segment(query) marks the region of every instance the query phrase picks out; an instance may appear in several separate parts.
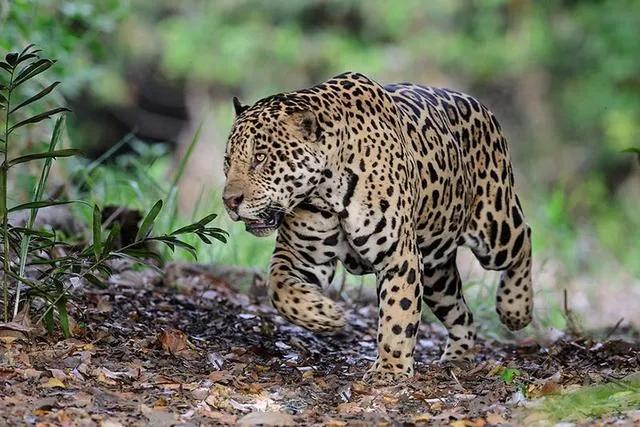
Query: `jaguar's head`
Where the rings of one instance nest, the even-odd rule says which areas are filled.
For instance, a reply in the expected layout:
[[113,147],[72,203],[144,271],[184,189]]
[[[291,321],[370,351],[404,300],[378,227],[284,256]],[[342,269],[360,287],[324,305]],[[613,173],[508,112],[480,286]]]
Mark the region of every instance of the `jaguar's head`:
[[281,95],[263,100],[250,107],[241,105],[234,97],[236,117],[227,142],[224,165],[226,180],[223,195],[223,200],[230,217],[244,222],[248,231],[257,236],[267,236],[280,227],[285,215],[304,199],[318,183],[326,161],[319,144],[322,137],[322,132],[314,112],[300,100],[286,95]]

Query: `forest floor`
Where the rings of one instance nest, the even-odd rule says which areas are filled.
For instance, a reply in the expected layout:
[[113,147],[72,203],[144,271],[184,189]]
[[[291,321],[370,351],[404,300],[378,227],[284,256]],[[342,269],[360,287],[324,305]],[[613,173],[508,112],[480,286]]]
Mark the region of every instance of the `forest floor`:
[[593,413],[593,404],[569,416],[579,423],[600,422],[640,423],[637,383],[640,359],[637,335],[631,339],[616,338],[623,330],[602,339],[573,338],[560,334],[538,343],[531,339],[506,345],[479,339],[475,365],[465,368],[435,364],[445,343],[445,332],[439,325],[423,322],[418,340],[415,378],[396,384],[366,384],[361,378],[375,356],[376,310],[372,303],[347,302],[347,328],[335,336],[318,336],[287,323],[265,302],[265,289],[258,276],[248,279],[246,272],[214,272],[198,266],[170,265],[163,276],[150,270],[139,272],[129,271],[111,278],[107,289],[81,288],[73,311],[73,338],[48,337],[26,318],[11,324],[0,324],[0,424],[7,425],[117,426],[140,425],[166,426],[179,425],[434,425],[477,426],[506,424],[519,425],[545,425],[559,420],[567,402],[552,406],[555,399],[599,383],[614,384],[616,400],[611,408],[611,394],[606,396],[607,410]]

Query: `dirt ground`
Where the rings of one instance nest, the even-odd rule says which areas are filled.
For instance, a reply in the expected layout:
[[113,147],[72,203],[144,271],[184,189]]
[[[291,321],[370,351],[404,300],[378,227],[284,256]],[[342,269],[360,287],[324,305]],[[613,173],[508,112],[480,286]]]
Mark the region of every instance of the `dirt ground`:
[[[442,366],[436,363],[444,344],[445,332],[438,324],[422,324],[417,347],[416,377],[398,384],[367,384],[360,380],[375,356],[376,309],[353,298],[346,302],[348,327],[335,336],[318,336],[287,323],[265,302],[265,291],[261,280],[244,271],[209,271],[202,267],[170,265],[163,275],[150,271],[128,272],[112,277],[107,289],[80,287],[72,310],[74,338],[48,337],[28,320],[0,327],[0,425],[120,426],[137,425],[169,426],[174,425],[438,425],[477,426],[506,424],[527,425],[543,422],[530,408],[531,400],[581,386],[619,379],[640,370],[640,348],[631,342],[610,337],[603,341],[572,338],[559,334],[536,342],[532,339],[505,345],[479,340],[475,365],[466,367]],[[633,423],[634,414],[618,414],[602,421]]]

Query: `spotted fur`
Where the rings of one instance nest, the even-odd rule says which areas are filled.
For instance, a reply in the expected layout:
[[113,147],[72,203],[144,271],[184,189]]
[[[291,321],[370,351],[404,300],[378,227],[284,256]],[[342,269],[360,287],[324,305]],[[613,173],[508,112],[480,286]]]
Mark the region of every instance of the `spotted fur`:
[[368,375],[389,378],[407,377],[413,375],[413,356],[423,301],[450,332],[441,360],[454,361],[469,358],[476,337],[472,315],[465,301],[455,259],[458,246],[469,246],[485,269],[502,270],[496,301],[500,320],[513,331],[528,325],[532,314],[531,255],[531,235],[515,191],[507,143],[495,116],[477,100],[460,92],[405,83],[382,86],[361,74],[345,73],[312,88],[271,96],[249,107],[234,101],[237,115],[230,134],[225,155],[226,182],[224,199],[231,217],[245,222],[248,230],[259,236],[279,230],[270,268],[270,293],[272,303],[281,314],[294,323],[314,331],[329,332],[342,327],[345,321],[338,306],[321,292],[332,279],[338,260],[353,274],[376,273],[379,307],[378,356]]

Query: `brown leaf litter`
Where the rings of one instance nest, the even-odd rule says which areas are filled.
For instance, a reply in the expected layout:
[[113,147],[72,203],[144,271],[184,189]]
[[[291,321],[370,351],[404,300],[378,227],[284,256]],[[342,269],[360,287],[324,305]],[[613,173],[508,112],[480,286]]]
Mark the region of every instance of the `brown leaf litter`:
[[[229,274],[199,266],[171,265],[164,281],[151,271],[137,272],[127,271],[111,278],[108,290],[83,289],[71,314],[76,323],[76,338],[46,337],[24,322],[0,325],[0,417],[7,425],[158,426],[185,425],[429,425],[480,426],[518,423],[513,411],[528,399],[554,394],[570,388],[619,378],[638,370],[640,363],[639,345],[618,338],[603,342],[565,337],[542,345],[529,340],[520,344],[498,344],[483,340],[479,341],[475,364],[467,368],[435,364],[446,339],[445,329],[436,324],[422,324],[416,351],[416,377],[397,384],[367,384],[360,380],[375,356],[376,307],[350,302],[347,306],[347,328],[334,336],[318,336],[287,323],[266,303],[260,277],[231,268]],[[507,368],[515,379],[505,381]],[[244,294],[237,291],[239,287],[252,290]]]

